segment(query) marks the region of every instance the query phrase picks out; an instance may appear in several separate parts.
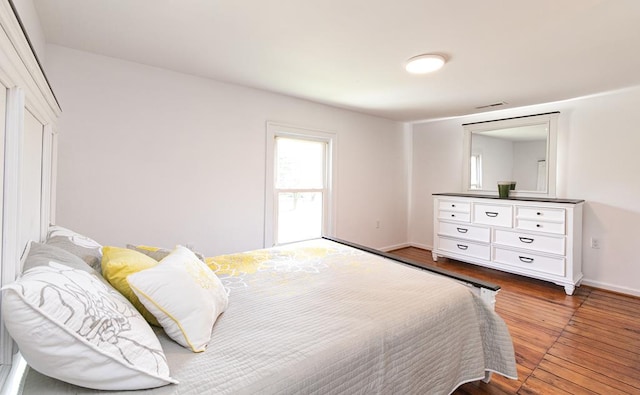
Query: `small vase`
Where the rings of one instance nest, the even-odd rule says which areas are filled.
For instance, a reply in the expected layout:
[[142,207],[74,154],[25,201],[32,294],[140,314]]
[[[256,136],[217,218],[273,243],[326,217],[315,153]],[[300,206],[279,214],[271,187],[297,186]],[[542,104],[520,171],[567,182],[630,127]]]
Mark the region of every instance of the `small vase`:
[[499,198],[505,199],[509,197],[509,192],[511,188],[512,183],[509,181],[501,181],[503,182],[498,182],[498,188]]

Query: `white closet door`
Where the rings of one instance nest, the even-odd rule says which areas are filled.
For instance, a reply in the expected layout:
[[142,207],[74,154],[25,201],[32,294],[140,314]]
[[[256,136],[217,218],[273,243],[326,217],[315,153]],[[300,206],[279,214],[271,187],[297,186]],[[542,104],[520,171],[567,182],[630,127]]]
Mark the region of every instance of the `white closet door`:
[[[0,166],[0,177],[2,189],[2,193],[0,193],[0,225],[0,262],[0,281],[3,286],[15,279],[16,271],[15,256],[13,265],[7,262],[6,256],[10,253],[11,248],[7,248],[12,240],[8,236],[12,233],[5,229],[6,225],[5,220],[11,217],[11,212],[5,215],[5,211],[12,208],[4,205],[13,200],[10,198],[6,199],[5,197],[11,190],[11,186],[5,185],[5,181],[12,176],[5,176],[5,165],[8,156],[12,156],[12,152],[6,153],[7,146],[6,142],[7,134],[7,128],[8,98],[9,90],[6,85],[0,83],[0,148],[1,146],[0,155],[2,159]],[[5,328],[1,325],[0,330],[0,385],[11,368],[13,352],[13,342]]]
[[25,109],[24,116],[24,126],[21,168],[21,182],[22,186],[21,191],[20,242],[19,246],[25,246],[30,240],[39,241],[41,230],[42,186],[43,173],[42,168],[43,146],[43,124],[34,117],[29,111]]
[[[27,38],[26,34],[10,2],[2,1],[0,7],[0,187],[0,286],[13,282],[21,271],[21,257],[28,240],[41,240],[49,222],[53,192],[50,184],[55,177],[55,153],[50,151],[55,148],[55,124],[61,110]],[[15,393],[19,391],[26,364],[19,354],[15,354],[16,348],[4,325],[0,314],[0,393]]]
[[[7,107],[7,87],[0,82],[0,188],[4,188],[4,184],[5,140],[5,131]],[[0,256],[2,256],[2,236],[3,210],[0,209]],[[4,206],[4,193],[0,193],[0,208],[5,207]]]

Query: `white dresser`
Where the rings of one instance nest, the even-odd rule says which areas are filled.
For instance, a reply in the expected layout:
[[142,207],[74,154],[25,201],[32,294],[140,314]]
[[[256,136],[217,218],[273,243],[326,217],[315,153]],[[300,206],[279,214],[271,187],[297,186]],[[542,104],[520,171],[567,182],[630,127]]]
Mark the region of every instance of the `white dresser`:
[[434,203],[434,247],[432,251],[434,262],[441,256],[552,282],[564,287],[567,294],[571,296],[583,277],[581,265],[582,219],[583,200],[540,198],[519,198],[500,199],[494,196],[488,196],[446,193],[433,195]]

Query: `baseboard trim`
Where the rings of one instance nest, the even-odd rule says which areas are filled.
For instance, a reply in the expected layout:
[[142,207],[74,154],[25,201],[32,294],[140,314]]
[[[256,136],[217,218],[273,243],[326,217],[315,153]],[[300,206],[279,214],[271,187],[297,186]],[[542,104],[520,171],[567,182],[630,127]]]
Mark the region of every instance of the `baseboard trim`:
[[376,248],[379,250],[384,252],[388,252],[399,249],[411,247],[419,248],[424,250],[431,251],[432,251],[433,247],[429,245],[423,245],[425,244],[406,242],[408,243],[402,243],[395,245],[380,248]]
[[433,246],[419,243],[407,243],[412,247],[419,248],[424,250],[431,251],[433,250]]
[[388,252],[390,251],[408,247],[412,246],[408,243],[400,243],[402,244],[393,245],[385,247],[377,248],[379,250],[384,252]]
[[640,298],[640,290],[626,287],[623,287],[612,284],[602,282],[588,279],[583,279],[582,284],[592,287],[614,292],[622,294],[635,296]]

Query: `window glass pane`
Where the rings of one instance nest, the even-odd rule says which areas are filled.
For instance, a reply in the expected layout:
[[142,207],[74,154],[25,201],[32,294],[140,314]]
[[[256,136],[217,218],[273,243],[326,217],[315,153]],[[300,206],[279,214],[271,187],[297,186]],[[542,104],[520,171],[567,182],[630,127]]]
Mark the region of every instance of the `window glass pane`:
[[277,137],[276,140],[276,188],[281,189],[309,189],[313,188],[320,189],[324,187],[324,159],[326,143],[322,142]]
[[323,209],[322,192],[308,192],[300,193],[282,192],[278,194],[278,219],[277,240],[278,244],[310,239],[317,238],[322,236],[322,216]]
[[472,154],[470,162],[471,172],[470,171],[471,177],[471,184],[473,187],[477,187],[478,183],[477,164],[477,156],[473,155]]
[[482,169],[481,154],[473,154],[470,159],[470,189],[482,189]]

